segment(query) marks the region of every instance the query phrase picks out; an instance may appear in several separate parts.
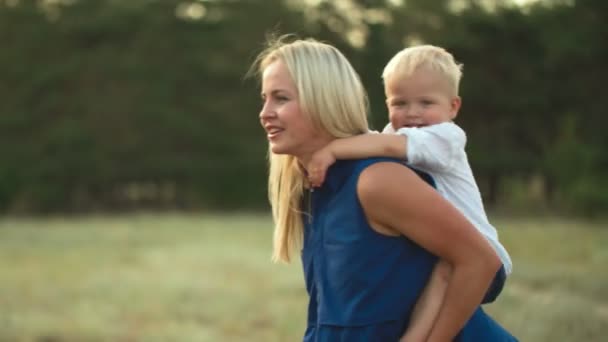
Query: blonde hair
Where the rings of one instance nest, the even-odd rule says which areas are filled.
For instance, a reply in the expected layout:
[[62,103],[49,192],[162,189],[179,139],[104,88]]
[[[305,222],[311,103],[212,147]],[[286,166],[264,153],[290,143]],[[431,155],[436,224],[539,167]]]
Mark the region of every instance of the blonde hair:
[[462,76],[462,64],[458,64],[452,55],[443,48],[431,45],[420,45],[403,49],[394,56],[387,64],[384,69],[382,76],[385,83],[389,80],[397,78],[404,78],[408,77],[418,69],[422,67],[425,67],[437,72],[447,81],[451,89],[453,95],[458,96],[460,80]]
[[[315,128],[323,131],[336,138],[342,138],[368,132],[367,114],[368,110],[368,102],[366,93],[358,75],[343,54],[333,46],[312,39],[288,41],[293,36],[283,36],[269,41],[267,48],[259,54],[251,69],[261,75],[266,68],[275,61],[280,60],[285,64],[297,89],[302,113],[309,117]],[[268,194],[274,221],[273,250],[272,257],[273,261],[289,262],[292,252],[301,248],[303,235],[302,206],[303,196],[306,186],[306,177],[296,158],[291,155],[276,155],[269,150],[269,165]]]

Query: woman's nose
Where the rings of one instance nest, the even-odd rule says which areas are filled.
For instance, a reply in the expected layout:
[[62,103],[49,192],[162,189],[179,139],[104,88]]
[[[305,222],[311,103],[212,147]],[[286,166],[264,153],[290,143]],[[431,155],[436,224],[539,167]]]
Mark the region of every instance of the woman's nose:
[[264,102],[264,103],[260,111],[259,116],[260,120],[267,120],[275,116],[276,115],[272,109],[271,106],[269,106],[267,102]]

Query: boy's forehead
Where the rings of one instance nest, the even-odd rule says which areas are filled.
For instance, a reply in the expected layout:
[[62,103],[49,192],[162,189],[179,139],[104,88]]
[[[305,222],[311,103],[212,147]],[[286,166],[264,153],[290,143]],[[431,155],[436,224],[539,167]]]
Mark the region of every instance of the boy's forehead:
[[413,92],[438,91],[450,91],[450,86],[448,81],[440,73],[430,70],[416,70],[416,71],[408,75],[407,74],[395,75],[385,81],[384,88],[387,95],[397,96]]

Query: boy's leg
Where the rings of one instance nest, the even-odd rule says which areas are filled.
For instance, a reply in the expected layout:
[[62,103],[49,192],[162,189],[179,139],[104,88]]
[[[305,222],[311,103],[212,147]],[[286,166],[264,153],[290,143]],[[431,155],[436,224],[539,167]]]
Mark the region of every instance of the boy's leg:
[[413,342],[426,340],[436,320],[442,305],[452,271],[452,266],[445,261],[440,259],[435,266],[431,275],[413,310],[408,327],[404,335],[401,339],[401,342]]
[[506,272],[503,264],[497,272],[491,285],[482,301],[482,305],[483,304],[491,303],[495,301],[502,291],[506,280]]

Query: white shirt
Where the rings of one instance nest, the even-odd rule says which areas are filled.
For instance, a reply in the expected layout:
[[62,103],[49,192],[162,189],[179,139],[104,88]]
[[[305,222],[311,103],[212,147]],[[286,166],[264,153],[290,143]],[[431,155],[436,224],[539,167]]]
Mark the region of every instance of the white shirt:
[[460,127],[450,121],[439,124],[417,128],[400,128],[396,132],[390,123],[384,128],[383,133],[395,133],[407,136],[407,163],[412,166],[433,176],[439,193],[461,211],[464,215],[486,238],[494,249],[501,260],[508,275],[512,272],[512,262],[508,253],[504,247],[499,241],[497,231],[489,222],[483,206],[481,195],[476,183],[465,151],[466,139],[466,134]]

